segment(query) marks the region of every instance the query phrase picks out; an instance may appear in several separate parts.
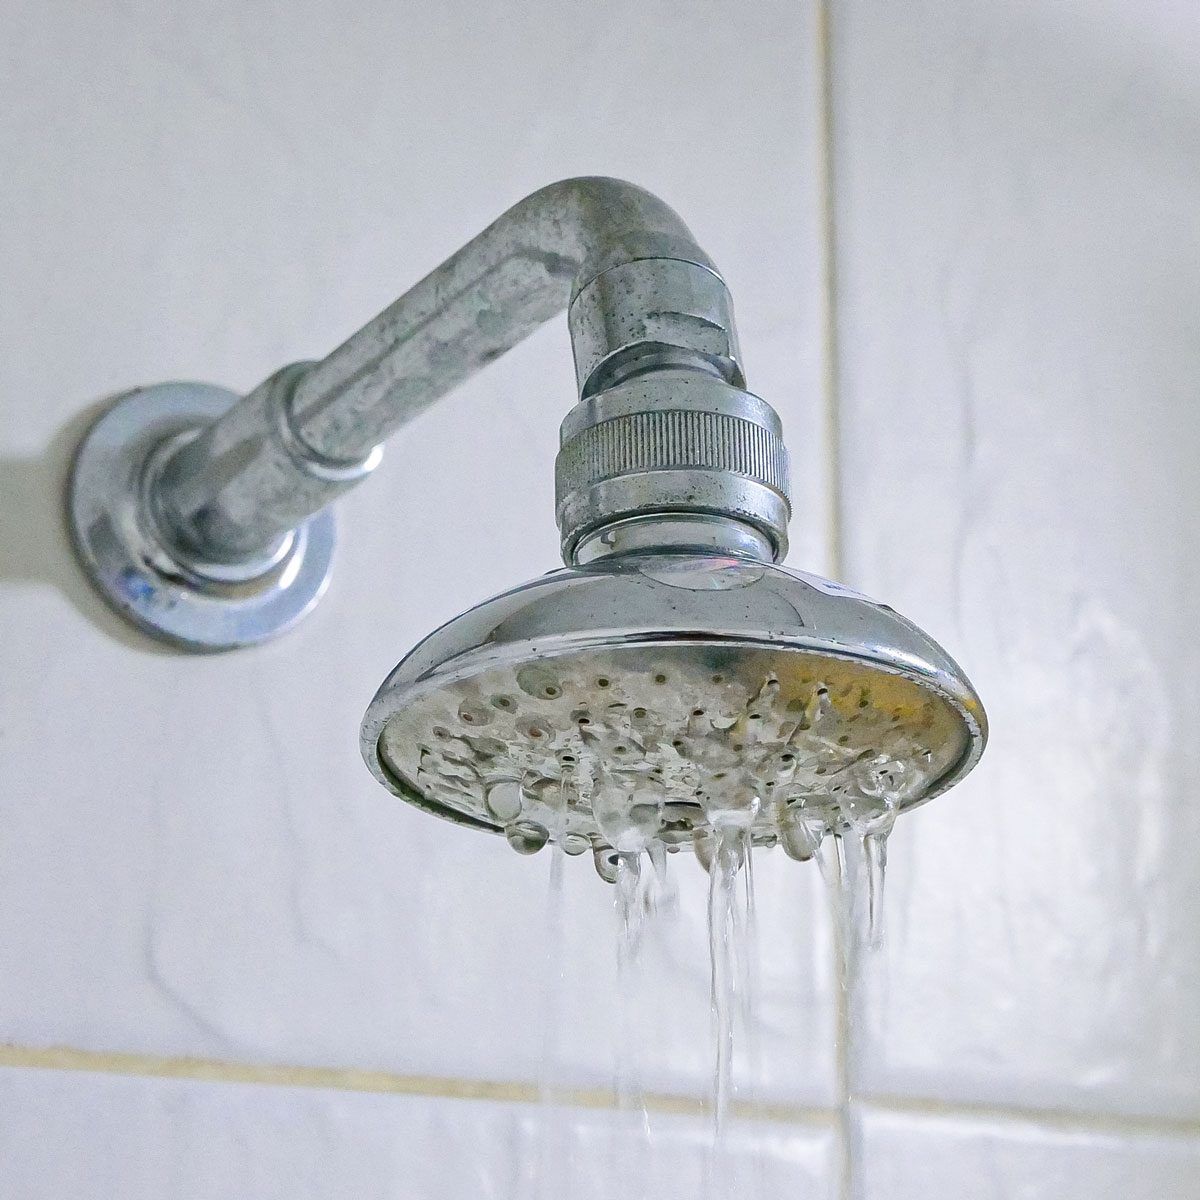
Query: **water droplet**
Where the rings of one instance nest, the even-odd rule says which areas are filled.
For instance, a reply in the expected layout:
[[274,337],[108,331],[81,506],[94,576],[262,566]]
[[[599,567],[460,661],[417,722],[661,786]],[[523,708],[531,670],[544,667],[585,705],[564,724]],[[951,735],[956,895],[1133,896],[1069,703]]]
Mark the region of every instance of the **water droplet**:
[[708,924],[711,974],[711,1004],[716,1034],[716,1052],[713,1083],[713,1143],[720,1146],[733,1093],[732,1074],[735,1006],[738,968],[738,926],[735,898],[735,880],[748,851],[749,834],[743,829],[727,828],[718,831],[715,838],[715,848],[709,873]]
[[752,716],[760,718],[763,710],[773,707],[780,691],[780,684],[778,678],[774,676],[768,676],[751,701]]
[[462,761],[430,751],[423,751],[420,760],[420,769],[435,775],[441,780],[447,782],[456,782],[460,785],[474,783],[478,778],[478,773],[471,763]]
[[506,751],[506,744],[499,739],[494,737],[472,735],[463,739],[470,745],[476,756],[486,759],[493,759],[504,755]]
[[565,853],[572,856],[578,856],[590,848],[591,842],[586,835],[578,833],[565,833],[561,839],[560,844]]
[[593,852],[594,863],[596,871],[605,882],[615,885],[617,878],[620,855],[608,846],[601,845],[596,847]]
[[648,916],[659,912],[674,913],[678,908],[678,891],[667,861],[668,848],[662,841],[654,840],[648,848],[647,855],[653,868],[652,885],[646,892],[646,905]]
[[522,808],[522,800],[520,784],[515,780],[506,779],[494,783],[486,790],[485,803],[488,810],[501,824],[507,825],[520,815]]
[[660,790],[642,784],[627,788],[617,784],[608,784],[598,789],[593,799],[593,813],[600,831],[616,850],[626,853],[640,853],[658,832],[661,825],[664,796]]
[[872,949],[882,948],[884,933],[884,891],[887,861],[887,850],[888,830],[866,834],[863,840],[863,852],[867,868],[869,943]]
[[544,826],[532,821],[522,821],[508,826],[505,830],[505,835],[510,845],[519,853],[526,855],[534,854],[545,846],[550,836]]
[[819,816],[805,814],[803,810],[798,808],[791,808],[780,817],[780,839],[785,853],[795,861],[806,862],[812,859],[819,850],[822,839],[827,829],[826,822]]
[[731,785],[725,783],[725,773],[719,772],[712,776],[712,781],[704,799],[703,805],[707,818],[714,826],[748,828],[753,824],[761,806],[760,796],[756,789],[739,785],[735,782]]

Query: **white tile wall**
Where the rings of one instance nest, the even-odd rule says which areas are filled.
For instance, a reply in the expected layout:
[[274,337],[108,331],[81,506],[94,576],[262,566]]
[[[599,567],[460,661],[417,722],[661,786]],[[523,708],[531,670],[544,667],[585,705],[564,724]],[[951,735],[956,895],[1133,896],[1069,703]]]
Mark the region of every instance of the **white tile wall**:
[[[118,1196],[125,1200],[341,1200],[352,1196],[386,1200],[542,1200],[535,1170],[541,1161],[543,1112],[526,1105],[41,1071],[0,1070],[0,1163],[4,1195],[27,1200],[88,1200]],[[733,1130],[728,1161],[738,1171],[756,1170],[770,1193],[802,1200],[833,1200],[832,1135],[828,1129],[746,1122]],[[571,1113],[559,1176],[571,1200],[599,1200],[611,1196],[628,1149],[626,1132],[607,1113]],[[690,1200],[700,1193],[705,1161],[705,1129],[697,1119],[658,1117],[654,1124],[654,1152],[648,1161],[647,1194],[667,1200]]]
[[[19,1042],[528,1081],[539,1068],[546,865],[406,810],[374,785],[357,755],[357,723],[378,682],[411,644],[456,611],[557,564],[551,488],[557,424],[574,397],[564,319],[396,438],[376,479],[344,503],[340,560],[331,594],[305,628],[270,648],[199,661],[161,653],[129,637],[93,600],[71,564],[57,499],[81,415],[111,390],[161,378],[195,377],[247,387],[283,361],[322,354],[529,189],[580,171],[631,176],[678,205],[727,272],[738,303],[750,379],[782,409],[796,451],[798,492],[797,561],[821,563],[823,471],[814,398],[819,380],[816,134],[811,77],[796,68],[814,55],[811,6],[717,3],[675,43],[681,9],[647,15],[634,3],[609,5],[603,20],[565,20],[559,3],[463,6],[460,21],[438,5],[243,4],[222,0],[205,4],[16,4],[5,17],[0,152],[9,180],[0,232],[0,299],[0,489],[0,619],[4,627],[0,719],[0,1038]],[[772,950],[768,1093],[796,1103],[828,1102],[834,1078],[826,930],[810,877],[779,867],[765,878]],[[571,862],[568,1072],[577,1085],[608,1085],[614,1022],[610,894],[585,862]],[[708,1076],[707,969],[698,943],[700,887],[690,880],[682,949],[657,990],[678,1015],[650,1045],[649,1082],[696,1093]],[[795,1021],[821,1034],[792,1038]]]
[[927,1200],[931,1197],[968,1197],[972,1200],[1116,1200],[1193,1200],[1200,1195],[1200,1138],[1176,1135],[1059,1128],[1012,1120],[888,1113],[867,1108],[855,1114],[854,1153],[860,1172],[853,1191],[854,1200]]
[[834,10],[838,294],[846,576],[918,620],[960,655],[991,710],[992,744],[977,773],[961,790],[902,823],[894,840],[889,945],[883,968],[870,971],[858,995],[854,1085],[864,1091],[1194,1118],[1200,1116],[1200,916],[1195,881],[1200,842],[1199,744],[1191,732],[1200,656],[1194,635],[1200,547],[1200,417],[1200,75],[1179,65],[1200,48],[1200,11],[1193,6],[1048,6],[927,0],[908,5],[847,4]]
[[[306,626],[273,647],[200,661],[164,654],[128,635],[88,593],[69,556],[58,507],[71,446],[104,395],[159,378],[201,378],[245,389],[283,362],[324,352],[526,191],[572,172],[624,174],[676,203],[731,280],[752,384],[783,412],[794,460],[794,564],[825,568],[831,474],[840,474],[844,576],[920,621],[962,657],[992,712],[993,747],[962,790],[903,821],[893,843],[887,950],[867,963],[852,993],[852,1033],[839,1064],[829,928],[813,873],[768,858],[758,868],[765,962],[758,1097],[792,1107],[792,1124],[744,1123],[731,1141],[737,1194],[818,1197],[862,1199],[1195,1195],[1200,1098],[1197,746],[1186,722],[1200,700],[1192,623],[1200,548],[1196,390],[1200,372],[1200,16],[1190,4],[908,3],[614,3],[582,15],[554,0],[464,5],[190,2],[8,3],[0,62],[0,1043],[133,1052],[127,1071],[172,1054],[479,1080],[533,1080],[543,1040],[546,864],[402,808],[374,786],[356,755],[357,720],[383,674],[415,640],[452,613],[557,561],[549,465],[573,384],[561,320],[397,437],[377,478],[346,502],[333,591]],[[58,1071],[0,1069],[0,1194],[25,1197],[534,1196],[543,1113],[525,1105]],[[681,919],[651,951],[646,1079],[651,1088],[698,1095],[709,1070],[701,875],[684,870]],[[563,1087],[607,1086],[616,1031],[610,891],[570,864]],[[648,1158],[608,1114],[567,1110],[560,1193],[585,1200],[622,1190],[612,1173],[644,1159],[655,1196],[698,1195],[707,1133],[695,1119],[657,1117]],[[824,254],[834,259],[838,458],[822,445]],[[821,145],[819,51],[828,21],[833,141]],[[833,161],[832,245],[821,203],[825,157]],[[844,1083],[863,1101],[840,1144]]]

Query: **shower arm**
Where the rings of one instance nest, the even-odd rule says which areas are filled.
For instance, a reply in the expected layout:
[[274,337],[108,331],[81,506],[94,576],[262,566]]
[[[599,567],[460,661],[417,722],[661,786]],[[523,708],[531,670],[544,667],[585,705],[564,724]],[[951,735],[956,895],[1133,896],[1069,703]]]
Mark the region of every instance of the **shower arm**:
[[787,467],[778,418],[767,404],[744,390],[729,292],[715,267],[675,212],[645,190],[611,178],[579,178],[549,185],[521,201],[323,360],[286,366],[240,400],[203,385],[167,384],[126,395],[92,429],[79,452],[70,502],[79,556],[106,598],[145,630],[190,649],[210,649],[260,640],[289,626],[317,601],[327,578],[332,545],[331,501],[366,477],[380,461],[384,438],[567,307],[580,400],[565,421],[557,471],[557,505],[565,562],[659,542],[696,542],[776,560],[786,549]]

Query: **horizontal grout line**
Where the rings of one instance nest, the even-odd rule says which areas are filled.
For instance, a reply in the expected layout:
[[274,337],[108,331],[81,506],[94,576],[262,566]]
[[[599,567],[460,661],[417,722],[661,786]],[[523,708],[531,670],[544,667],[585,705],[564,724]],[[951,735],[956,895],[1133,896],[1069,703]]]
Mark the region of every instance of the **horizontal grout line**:
[[[70,1047],[29,1047],[0,1044],[0,1069],[11,1068],[70,1071],[204,1082],[348,1091],[367,1093],[537,1104],[540,1098],[537,1086],[528,1083],[417,1075],[344,1068],[242,1063],[191,1057],[164,1057],[146,1054],[84,1050]],[[732,1112],[741,1119],[811,1125],[829,1125],[834,1119],[834,1112],[815,1107],[734,1101]],[[656,1113],[699,1116],[708,1112],[706,1103],[702,1098],[670,1093],[647,1093],[647,1109]],[[596,1087],[592,1089],[556,1089],[556,1102],[584,1109],[616,1109],[616,1092]]]
[[1023,1123],[1063,1132],[1133,1135],[1167,1135],[1200,1138],[1200,1119],[1161,1117],[1093,1111],[1046,1108],[1016,1104],[991,1104],[980,1102],[944,1100],[932,1097],[856,1093],[853,1100],[856,1106],[894,1114],[934,1118],[956,1118],[1012,1124]]
[[[244,1063],[193,1057],[85,1050],[71,1047],[33,1047],[0,1044],[0,1069],[33,1069],[309,1089],[517,1103],[538,1103],[538,1088],[530,1083],[482,1080],[346,1068]],[[1142,1135],[1170,1135],[1200,1138],[1200,1119],[1159,1117],[959,1101],[885,1093],[855,1093],[853,1105],[899,1115],[1030,1124],[1061,1131]],[[778,1103],[734,1101],[733,1112],[742,1119],[836,1128],[839,1109]],[[647,1109],[660,1114],[699,1116],[707,1112],[706,1102],[698,1097],[672,1093],[648,1093]],[[583,1109],[616,1109],[616,1094],[607,1088],[556,1090],[556,1102]]]

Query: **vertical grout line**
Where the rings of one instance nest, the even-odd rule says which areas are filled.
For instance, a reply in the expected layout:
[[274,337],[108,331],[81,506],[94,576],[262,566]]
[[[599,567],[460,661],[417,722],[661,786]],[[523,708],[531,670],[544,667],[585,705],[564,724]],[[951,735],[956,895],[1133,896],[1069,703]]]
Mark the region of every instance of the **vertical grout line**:
[[825,452],[826,485],[825,526],[829,573],[835,579],[841,579],[843,567],[843,528],[839,356],[837,312],[836,243],[836,194],[833,103],[832,23],[831,0],[816,0],[815,40],[816,74],[816,99],[819,143],[818,154],[818,207],[821,225],[822,438]]
[[[833,102],[832,0],[816,0],[815,23],[815,62],[818,133],[818,202],[821,221],[822,387],[822,426],[826,480],[826,549],[829,575],[840,580],[843,575],[843,517],[840,431],[836,256],[836,193]],[[837,1193],[841,1200],[852,1200],[854,1189],[850,1118],[850,1047],[849,948],[833,895],[827,897],[831,912],[835,1021],[835,1074],[839,1152]]]

